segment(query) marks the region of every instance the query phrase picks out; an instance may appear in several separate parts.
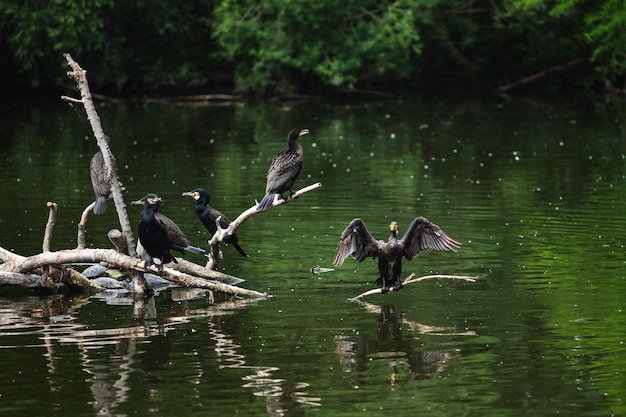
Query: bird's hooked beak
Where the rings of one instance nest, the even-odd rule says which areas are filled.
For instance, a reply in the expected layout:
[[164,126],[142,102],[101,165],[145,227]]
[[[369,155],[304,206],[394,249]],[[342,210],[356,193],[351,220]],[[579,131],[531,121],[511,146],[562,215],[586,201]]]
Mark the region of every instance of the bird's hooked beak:
[[195,200],[198,200],[200,197],[198,192],[194,191],[189,191],[191,192],[186,192],[182,193],[182,196],[187,196],[191,197]]
[[158,203],[162,202],[163,201],[162,198],[158,197],[151,197],[147,199],[148,204],[152,205]]
[[131,201],[130,204],[133,205],[142,205],[146,204],[151,205],[162,202],[161,198],[157,196],[158,197],[145,197],[139,200]]
[[304,135],[309,134],[309,130],[307,129],[303,129],[299,132],[298,136],[300,137]]
[[391,222],[389,227],[391,232],[397,232],[398,230],[398,223],[394,221],[395,222]]

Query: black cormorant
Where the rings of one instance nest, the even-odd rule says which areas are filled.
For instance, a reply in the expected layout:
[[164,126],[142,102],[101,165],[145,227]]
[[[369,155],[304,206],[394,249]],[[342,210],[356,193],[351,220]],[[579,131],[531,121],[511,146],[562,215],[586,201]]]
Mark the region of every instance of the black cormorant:
[[[204,188],[197,188],[191,191],[183,193],[182,195],[192,197],[195,201],[195,210],[200,220],[211,234],[212,235],[217,232],[216,219],[220,217],[219,223],[221,228],[225,229],[229,226],[230,222],[226,216],[219,211],[209,205],[211,197],[209,193]],[[247,255],[239,245],[236,233],[233,234],[224,238],[224,242],[233,245],[242,256],[247,257]]]
[[157,269],[162,270],[165,263],[174,262],[176,263],[176,259],[170,254],[170,249],[178,251],[184,256],[186,251],[202,255],[206,254],[206,250],[190,245],[182,230],[170,219],[164,215],[158,212],[161,200],[162,199],[154,194],[148,194],[139,200],[130,203],[134,205],[143,205],[143,209],[141,215],[141,219],[138,225],[138,234],[141,245],[143,246],[149,258],[146,262],[146,267],[153,263],[154,258],[160,259],[161,263],[157,264]]
[[355,217],[343,232],[333,262],[334,266],[340,266],[348,256],[352,256],[359,263],[367,257],[378,258],[379,277],[374,283],[382,286],[383,293],[389,291],[389,286],[397,290],[402,288],[401,277],[401,263],[403,255],[408,261],[418,255],[426,248],[445,251],[456,251],[462,244],[451,237],[437,226],[423,217],[417,217],[411,223],[401,240],[397,239],[398,224],[394,221],[390,225],[390,235],[388,241],[376,240],[370,233],[361,219]]
[[294,192],[292,187],[301,172],[303,161],[303,150],[301,144],[296,140],[301,136],[309,133],[309,129],[292,129],[288,135],[288,148],[279,152],[273,159],[267,173],[266,194],[257,206],[257,210],[264,210],[272,206],[277,193],[281,196],[285,191],[290,191],[290,197]]
[[[90,162],[90,170],[91,180],[94,192],[96,198],[93,210],[93,214],[103,214],[106,210],[106,204],[111,192],[110,177],[103,158],[102,152],[100,150],[95,153]],[[109,144],[110,140],[107,135],[106,139]]]

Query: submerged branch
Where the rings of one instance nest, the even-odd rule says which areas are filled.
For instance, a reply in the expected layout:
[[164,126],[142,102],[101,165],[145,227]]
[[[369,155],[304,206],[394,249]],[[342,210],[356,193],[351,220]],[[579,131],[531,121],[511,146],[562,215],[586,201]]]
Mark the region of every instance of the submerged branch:
[[[402,283],[403,287],[408,285],[429,279],[447,279],[462,280],[470,282],[476,282],[477,277],[462,276],[452,275],[430,275],[414,278],[416,273],[411,273]],[[353,301],[361,301],[364,297],[375,294],[382,294],[382,288],[378,288],[370,290],[348,300]],[[389,292],[395,291],[393,288],[389,288]]]

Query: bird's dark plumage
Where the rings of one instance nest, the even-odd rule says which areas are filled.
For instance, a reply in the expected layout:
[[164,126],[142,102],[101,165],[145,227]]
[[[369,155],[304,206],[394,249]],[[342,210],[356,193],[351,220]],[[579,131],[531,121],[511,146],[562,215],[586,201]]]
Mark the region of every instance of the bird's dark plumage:
[[277,193],[280,197],[285,191],[290,191],[290,196],[294,193],[292,186],[302,170],[303,158],[303,150],[301,145],[297,139],[301,136],[309,133],[309,129],[292,129],[288,135],[288,148],[281,151],[274,157],[268,170],[266,186],[266,194],[257,206],[257,210],[264,210],[272,206]]
[[388,241],[376,240],[370,233],[361,219],[355,217],[343,232],[333,262],[334,266],[341,266],[348,256],[352,256],[357,262],[362,262],[366,257],[378,258],[379,278],[374,282],[382,286],[385,293],[391,285],[396,289],[400,289],[402,285],[400,280],[402,256],[410,260],[426,249],[430,249],[446,251],[456,251],[462,244],[451,237],[437,226],[423,217],[417,217],[412,221],[403,237],[399,241],[396,237],[398,228],[396,221],[390,224],[390,235]]
[[[219,223],[221,228],[226,229],[230,224],[230,222],[226,216],[219,211],[209,205],[210,199],[210,194],[205,189],[197,188],[191,191],[183,193],[182,195],[191,197],[196,201],[195,206],[195,210],[200,220],[211,234],[212,235],[217,231],[216,218],[220,218]],[[224,238],[223,243],[232,244],[242,256],[247,257],[247,255],[239,245],[237,236],[234,232],[233,234]]]
[[[103,214],[106,210],[106,203],[111,193],[110,176],[106,167],[104,159],[101,151],[97,151],[93,156],[90,163],[90,170],[91,180],[94,192],[96,198],[93,210],[93,214]],[[107,142],[111,141],[106,137]]]
[[156,194],[149,194],[139,200],[131,202],[131,204],[144,206],[141,215],[141,219],[138,225],[138,234],[140,242],[149,257],[146,266],[153,264],[154,258],[159,259],[161,263],[156,265],[158,269],[162,270],[164,264],[172,261],[176,263],[176,259],[170,254],[170,249],[178,251],[184,256],[186,251],[202,255],[206,254],[206,250],[190,245],[182,230],[170,219],[166,216],[158,212],[161,200]]

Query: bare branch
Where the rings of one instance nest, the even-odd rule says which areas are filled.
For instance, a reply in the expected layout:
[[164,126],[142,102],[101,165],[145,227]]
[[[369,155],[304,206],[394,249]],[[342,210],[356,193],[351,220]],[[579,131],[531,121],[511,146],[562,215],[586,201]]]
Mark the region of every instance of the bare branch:
[[53,202],[48,202],[47,205],[49,209],[49,215],[45,230],[44,238],[42,248],[44,252],[50,251],[50,244],[55,223],[57,210],[57,204]]
[[86,233],[86,225],[88,218],[90,212],[92,212],[95,205],[95,200],[83,210],[78,228],[77,243],[77,249],[84,249],[86,246],[85,231]]
[[215,280],[232,285],[236,285],[245,281],[246,280],[236,277],[214,270],[202,266],[184,259],[178,258],[176,264],[173,263],[169,265],[169,268],[191,275],[194,275],[202,278]]
[[118,179],[115,159],[112,154],[104,132],[101,125],[100,120],[94,105],[86,76],[86,71],[68,54],[63,54],[72,70],[68,72],[68,76],[76,82],[81,93],[81,102],[85,109],[87,116],[101,152],[104,158],[105,165],[110,175],[111,194],[114,200],[123,234],[127,242],[128,254],[135,257],[135,244],[132,231],[124,202],[120,184]]
[[[266,294],[224,283],[219,280],[237,283],[243,280],[215,271],[204,269],[202,275],[213,278],[211,280],[191,275],[166,266],[161,274],[153,267],[146,269],[142,260],[118,252],[112,249],[77,249],[43,253],[27,257],[15,254],[0,247],[0,260],[5,261],[0,266],[0,285],[5,282],[1,279],[5,276],[12,280],[10,283],[20,281],[27,287],[33,286],[26,274],[35,271],[47,265],[64,265],[74,263],[93,263],[103,261],[122,269],[131,270],[143,277],[142,272],[149,272],[157,274],[174,283],[188,287],[205,288],[241,296],[260,297],[266,297]],[[68,268],[66,272],[69,274],[66,278],[68,284],[83,288],[98,287],[89,280],[83,281],[83,276]],[[170,264],[180,270],[192,270],[183,259],[178,259],[179,264]]]
[[[68,72],[68,76],[76,82],[81,94],[81,102],[84,107],[93,132],[103,157],[108,174],[111,188],[111,194],[115,203],[116,208],[123,235],[126,241],[126,246],[129,256],[136,256],[136,247],[125,204],[124,203],[120,182],[117,175],[116,160],[111,152],[107,138],[102,128],[99,117],[96,111],[88,84],[85,70],[68,54],[64,54],[68,64],[72,70]],[[143,294],[147,292],[147,285],[142,274],[133,274],[134,291],[138,294]],[[78,245],[81,246],[80,240]]]
[[[55,223],[57,210],[57,204],[52,202],[48,202],[47,205],[49,208],[49,215],[45,230],[42,247],[43,252],[50,252],[50,244]],[[44,266],[42,274],[42,278],[44,281],[48,281],[49,271],[50,273],[48,266]]]
[[62,95],[61,98],[63,100],[73,103],[83,104],[83,101],[80,99],[73,98],[68,96]]
[[118,252],[126,254],[128,251],[126,245],[126,241],[123,236],[122,232],[117,229],[111,229],[107,234],[107,236],[111,242],[116,248]]
[[[223,258],[219,248],[220,243],[227,237],[237,232],[238,228],[248,219],[261,212],[256,209],[258,202],[255,201],[255,204],[240,214],[237,218],[232,221],[226,229],[221,228],[218,220],[216,220],[217,230],[209,242],[211,248],[209,256],[209,261],[207,264],[207,268],[215,270]],[[264,211],[269,210],[274,207],[289,203],[303,194],[318,188],[322,186],[321,182],[318,182],[302,188],[298,190],[290,197],[286,199],[275,199],[272,206]]]
[[[477,277],[462,276],[452,275],[430,275],[414,278],[416,273],[411,273],[402,283],[403,287],[408,285],[429,279],[451,279],[462,280],[470,282],[476,282]],[[382,288],[378,288],[370,290],[348,300],[353,301],[361,301],[364,297],[375,294],[382,294]],[[395,291],[393,288],[389,288],[389,292]]]
[[497,89],[497,92],[502,93],[507,91],[513,88],[533,82],[539,79],[558,71],[562,71],[585,61],[585,58],[578,58],[569,61],[563,64],[554,66],[518,80],[505,85],[501,86]]

